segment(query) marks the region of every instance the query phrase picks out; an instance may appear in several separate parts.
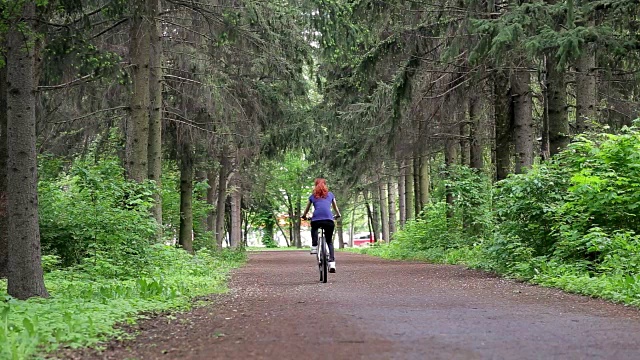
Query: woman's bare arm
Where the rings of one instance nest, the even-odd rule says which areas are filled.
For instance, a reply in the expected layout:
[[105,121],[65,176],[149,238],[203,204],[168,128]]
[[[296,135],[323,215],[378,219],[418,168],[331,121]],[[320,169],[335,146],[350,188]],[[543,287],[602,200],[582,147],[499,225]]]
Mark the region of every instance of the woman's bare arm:
[[337,214],[337,217],[341,217],[341,215],[335,199],[335,197],[332,201],[332,205],[334,210]]
[[306,216],[309,210],[310,210],[311,202],[310,200],[307,204],[307,205],[304,211],[302,216],[300,217],[305,218],[306,218]]

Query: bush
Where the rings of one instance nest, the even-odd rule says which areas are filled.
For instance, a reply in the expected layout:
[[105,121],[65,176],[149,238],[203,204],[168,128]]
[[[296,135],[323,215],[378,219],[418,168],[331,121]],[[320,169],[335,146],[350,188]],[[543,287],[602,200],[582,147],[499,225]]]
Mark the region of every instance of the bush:
[[[577,139],[551,161],[535,166],[525,174],[512,175],[490,187],[482,176],[467,168],[455,168],[434,181],[436,188],[434,202],[423,213],[422,218],[409,222],[395,236],[396,240],[387,246],[363,250],[369,254],[392,258],[411,259],[423,259],[436,262],[461,263],[486,269],[583,294],[595,295],[640,306],[640,205],[640,131],[635,128],[627,128],[620,134],[595,134]],[[454,194],[455,204],[446,218],[447,208],[443,202],[446,190]]]
[[[79,265],[89,255],[95,260],[100,259],[101,254],[109,254],[104,256],[105,261],[128,265],[122,269],[133,275],[146,259],[146,250],[156,231],[156,223],[148,214],[153,203],[152,194],[155,187],[151,182],[140,184],[124,179],[124,172],[116,157],[108,157],[98,164],[85,160],[76,160],[67,173],[62,172],[56,178],[41,181],[39,185],[39,205],[41,238],[43,253],[58,256],[63,266]],[[112,274],[117,277],[122,274]]]
[[[180,249],[163,245],[152,245],[148,251],[146,264],[136,278],[112,278],[113,273],[122,274],[127,273],[126,264],[110,263],[108,271],[103,271],[103,266],[58,270],[46,274],[45,279],[51,297],[47,299],[35,298],[24,301],[11,298],[2,290],[0,296],[5,302],[0,304],[0,359],[29,359],[36,353],[52,352],[62,345],[75,348],[93,345],[123,332],[113,326],[119,323],[134,323],[142,312],[158,312],[173,309],[186,309],[192,305],[192,298],[224,291],[226,277],[230,269],[239,265],[244,259],[245,254],[241,252],[222,251],[214,253],[204,250],[193,256]],[[6,282],[0,281],[1,289],[6,289]]]

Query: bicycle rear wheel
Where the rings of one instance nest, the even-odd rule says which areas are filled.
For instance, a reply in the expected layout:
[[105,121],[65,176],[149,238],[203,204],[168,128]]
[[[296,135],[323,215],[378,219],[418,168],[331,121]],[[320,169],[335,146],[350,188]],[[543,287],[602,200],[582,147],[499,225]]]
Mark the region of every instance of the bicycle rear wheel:
[[324,236],[322,236],[320,241],[319,244],[321,247],[319,252],[320,256],[320,280],[324,283],[326,283],[328,279],[328,256],[326,246],[326,241]]

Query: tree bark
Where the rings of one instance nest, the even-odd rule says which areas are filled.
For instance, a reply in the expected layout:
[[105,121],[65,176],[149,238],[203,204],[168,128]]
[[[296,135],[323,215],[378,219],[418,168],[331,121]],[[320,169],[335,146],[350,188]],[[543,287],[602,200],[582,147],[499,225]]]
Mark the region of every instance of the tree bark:
[[[457,148],[458,144],[454,139],[449,138],[445,140],[445,147],[444,152],[446,171],[446,175],[448,178],[452,175],[450,173],[454,164],[456,163],[458,149]],[[454,196],[451,187],[447,187],[445,191],[446,195],[447,211],[447,218],[453,218],[454,202]],[[454,112],[454,125],[457,117]]]
[[469,123],[466,118],[466,113],[463,117],[463,121],[459,125],[460,139],[459,143],[460,149],[460,165],[466,166],[470,166],[470,145],[469,143],[470,127]]
[[388,217],[389,225],[389,237],[388,241],[390,242],[393,236],[396,232],[396,206],[397,190],[396,185],[397,181],[394,176],[390,176],[387,184],[388,190],[388,209],[389,219]]
[[473,96],[470,100],[469,108],[470,128],[470,167],[476,169],[480,170],[484,167],[483,150],[483,140],[481,134],[482,104],[479,96]]
[[496,180],[504,180],[511,171],[511,149],[513,140],[512,137],[512,115],[510,92],[508,78],[502,73],[496,73],[494,81],[495,131],[495,154]]
[[159,226],[158,237],[159,243],[162,239],[162,203],[161,190],[162,184],[161,180],[162,170],[162,72],[162,41],[159,17],[160,0],[148,0],[149,21],[146,23],[149,27],[150,39],[149,82],[150,102],[148,147],[147,151],[148,161],[148,178],[155,182],[158,190],[153,194],[154,202],[152,209],[152,213]]
[[221,156],[218,185],[218,193],[216,215],[216,239],[217,247],[221,249],[226,235],[225,230],[226,198],[227,200],[227,179],[229,163],[227,156],[227,149],[225,148],[222,153]]
[[216,212],[214,209],[217,205],[217,198],[218,176],[217,172],[213,170],[209,170],[207,173],[208,186],[207,193],[207,203],[210,207],[212,209],[208,211],[207,218],[207,230],[213,233],[214,242],[215,242],[216,220]]
[[242,183],[240,177],[240,167],[238,155],[238,151],[235,150],[233,159],[231,179],[230,183],[232,188],[228,190],[231,201],[231,226],[229,234],[229,246],[235,250],[240,246],[242,239]]
[[189,144],[182,144],[180,151],[180,220],[179,243],[183,249],[190,253],[193,253],[193,239],[192,235],[193,229],[193,210],[192,206],[193,200],[193,158],[192,149]]
[[[548,93],[546,77],[547,76],[546,71],[542,73],[541,86],[541,90],[543,98],[542,123],[540,155],[542,160],[546,160],[550,158],[549,143],[549,127],[548,100]],[[545,60],[545,69],[546,67],[546,58]]]
[[428,155],[421,156],[420,165],[420,195],[421,211],[429,204],[430,198],[430,164]]
[[389,220],[388,203],[388,198],[386,189],[387,185],[386,181],[380,178],[378,182],[379,201],[380,211],[380,216],[382,227],[382,237],[384,241],[389,242],[390,238],[389,225],[388,218]]
[[[206,213],[201,215],[198,219],[193,218],[198,224],[197,228],[194,226],[195,237],[199,239],[206,239],[207,234],[206,234],[208,226],[208,217]],[[195,182],[198,183],[207,182],[208,185],[207,173],[205,170],[197,169],[195,172]],[[207,202],[208,193],[198,192],[197,196],[197,200],[203,203]]]
[[[586,43],[582,49],[582,53],[578,58],[576,62],[576,127],[579,134],[590,130],[592,122],[597,121],[597,112],[596,108],[597,102],[597,85],[595,73],[596,69],[595,43]],[[590,27],[594,26],[594,22],[592,19],[589,23]]]
[[379,210],[379,209],[376,205],[376,198],[379,198],[377,189],[373,190],[375,191],[371,191],[371,199],[369,199],[369,191],[364,190],[363,194],[368,214],[371,220],[371,226],[373,234],[374,241],[378,241],[380,238]]
[[547,87],[548,95],[546,109],[548,114],[549,130],[549,137],[550,155],[553,156],[566,148],[569,143],[569,127],[567,109],[567,98],[566,85],[564,77],[564,70],[557,70],[557,62],[554,56],[547,56]]
[[[354,237],[354,230],[355,214],[356,208],[355,204],[357,201],[354,204],[353,208],[351,212],[351,218],[349,226],[349,246],[353,248],[354,241],[353,243]],[[371,213],[367,199],[366,195],[366,189],[364,193],[363,191],[363,196],[366,208],[367,214],[367,222],[370,235],[371,233]]]
[[[447,140],[445,146],[445,163],[447,171],[447,177],[450,177],[450,171],[453,164],[455,163],[456,153],[454,142],[451,140]],[[447,218],[453,218],[454,197],[453,193],[448,186],[445,192],[447,208],[447,213],[446,211]]]
[[413,159],[409,159],[406,170],[405,181],[405,198],[406,206],[405,210],[406,212],[405,217],[406,221],[414,219],[416,206],[415,205],[414,176],[414,165],[415,161]]
[[422,210],[423,206],[421,203],[421,170],[420,172],[421,164],[420,158],[415,151],[414,153],[413,166],[413,185],[412,190],[413,188],[412,197],[414,206],[413,209],[413,217],[417,217]]
[[399,175],[397,184],[398,188],[398,200],[399,224],[402,228],[406,222],[406,193],[405,186],[407,169],[406,166],[406,161],[402,160],[399,164]]
[[8,274],[8,252],[9,248],[7,235],[8,229],[7,216],[7,156],[8,158],[7,140],[7,67],[5,66],[0,69],[0,278],[6,278]]
[[532,99],[530,85],[530,74],[526,71],[519,71],[512,75],[512,97],[513,103],[515,148],[516,156],[515,173],[520,174],[533,165],[534,155],[534,140],[535,132],[532,111]]
[[242,194],[240,178],[240,174],[238,170],[234,170],[231,180],[232,188],[230,189],[231,209],[230,248],[232,249],[236,249],[240,246],[242,239],[241,214],[241,204]]
[[296,202],[294,205],[295,229],[294,227],[296,239],[296,245],[298,248],[302,248],[301,233],[301,210],[302,212],[301,205],[302,197],[300,192],[299,191],[296,198]]
[[336,229],[338,237],[339,247],[341,249],[343,249],[345,246],[344,238],[343,233],[343,222],[341,218],[340,218],[336,220]]
[[37,84],[35,47],[40,46],[35,27],[36,15],[36,6],[34,1],[24,1],[22,5],[20,20],[11,25],[6,35],[7,47],[7,145],[8,153],[7,176],[7,186],[10,190],[7,195],[8,225],[8,294],[19,299],[25,299],[36,296],[45,297],[49,296],[45,286],[41,261],[41,248],[38,215],[36,136],[36,90]]
[[126,165],[128,178],[141,183],[148,177],[148,155],[150,112],[150,81],[150,41],[147,11],[146,0],[136,0],[133,4],[133,14],[131,18],[129,54],[131,65],[131,74],[133,89],[131,96],[131,116],[126,123]]

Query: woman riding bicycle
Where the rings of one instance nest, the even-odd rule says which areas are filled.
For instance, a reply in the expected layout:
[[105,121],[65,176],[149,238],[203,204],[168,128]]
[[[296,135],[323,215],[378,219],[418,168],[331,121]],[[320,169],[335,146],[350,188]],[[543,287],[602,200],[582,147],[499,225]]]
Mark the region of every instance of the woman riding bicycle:
[[316,178],[313,192],[309,198],[309,201],[301,218],[306,219],[311,205],[313,204],[314,210],[311,220],[311,231],[312,241],[311,254],[317,254],[318,238],[318,229],[323,228],[325,235],[327,244],[329,248],[329,272],[334,273],[336,270],[334,252],[334,248],[332,240],[335,226],[334,221],[334,217],[331,211],[332,206],[336,214],[335,218],[341,217],[334,195],[328,189],[325,178]]

